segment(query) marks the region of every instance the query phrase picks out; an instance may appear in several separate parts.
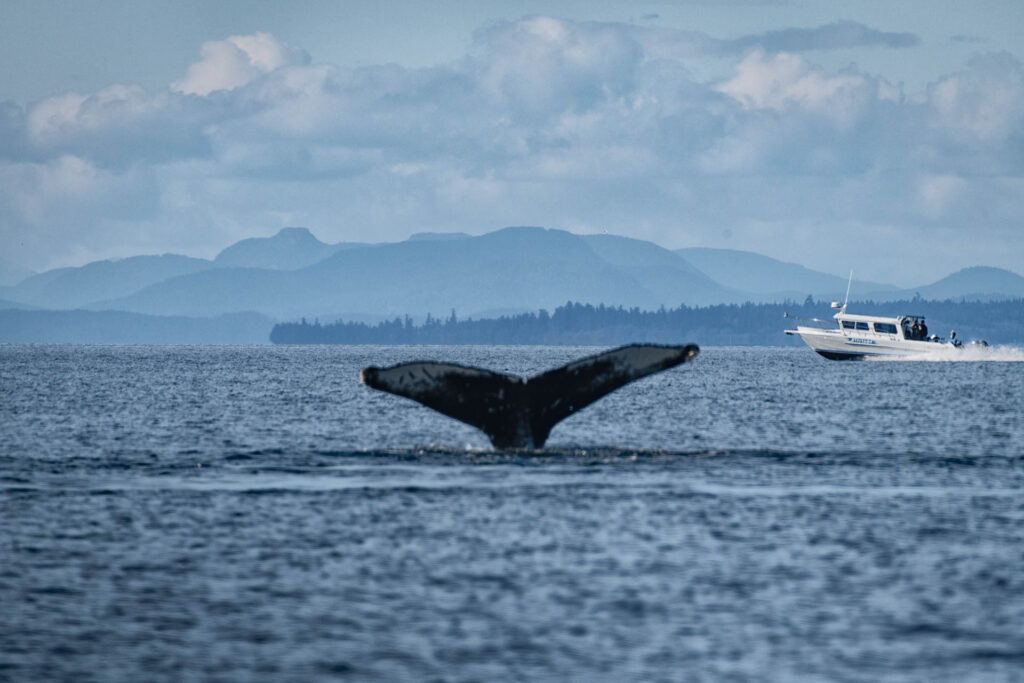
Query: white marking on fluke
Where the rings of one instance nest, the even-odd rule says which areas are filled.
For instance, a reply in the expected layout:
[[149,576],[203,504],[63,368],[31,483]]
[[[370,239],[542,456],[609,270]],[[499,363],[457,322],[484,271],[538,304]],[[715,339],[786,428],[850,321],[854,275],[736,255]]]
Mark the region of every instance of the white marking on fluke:
[[627,383],[690,361],[700,352],[698,346],[628,345],[581,359],[526,379],[475,367],[426,361],[411,362],[385,368],[369,367],[360,370],[360,381],[367,386],[415,400],[430,408],[482,430],[489,438],[495,448],[541,448],[555,424]]

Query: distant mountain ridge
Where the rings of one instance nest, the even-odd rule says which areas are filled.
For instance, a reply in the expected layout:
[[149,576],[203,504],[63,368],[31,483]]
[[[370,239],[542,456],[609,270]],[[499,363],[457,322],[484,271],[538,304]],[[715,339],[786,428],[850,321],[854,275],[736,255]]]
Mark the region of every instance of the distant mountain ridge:
[[[695,248],[685,248],[674,251],[718,282],[727,282],[735,288],[752,294],[752,301],[781,301],[785,299],[800,300],[809,295],[817,299],[829,300],[842,299],[850,281],[846,278],[815,271],[798,264],[781,261],[753,252],[725,249]],[[893,286],[854,279],[850,285],[851,292],[860,296],[868,292],[895,290]]]
[[410,235],[407,241],[427,241],[425,240],[442,241],[453,240],[471,238],[469,234],[462,232],[447,233],[429,232],[420,232]]
[[721,284],[721,280],[714,279],[677,254],[647,241],[613,235],[583,235],[584,241],[602,258],[627,273],[650,291],[660,293],[663,300],[658,305],[672,306],[681,303],[672,301],[670,297],[683,282],[688,288],[683,303],[697,302],[706,303],[739,303],[745,300],[745,293]]
[[[407,315],[421,320],[428,314],[447,317],[453,309],[461,319],[557,308],[569,301],[648,310],[729,303],[835,300],[845,295],[847,279],[751,252],[697,248],[669,250],[647,241],[609,234],[579,235],[560,230],[521,225],[476,236],[460,233],[416,233],[403,243],[324,243],[305,228],[286,228],[269,237],[244,239],[227,247],[211,260],[169,254],[93,262],[78,268],[60,268],[28,277],[14,286],[0,287],[0,308],[80,309],[196,319],[248,312],[270,320],[343,319],[370,322]],[[929,285],[904,290],[885,284],[853,280],[850,299],[885,301],[914,298],[991,300],[1024,297],[1024,277],[1004,269],[977,267],[964,269]]]
[[282,228],[273,237],[244,239],[222,250],[214,259],[215,266],[222,267],[256,268],[278,270],[293,270],[305,267],[326,259],[335,252],[342,249],[365,245],[357,243],[345,243],[329,244],[319,241],[307,228],[297,227]]
[[[148,287],[128,297],[96,304],[101,307],[165,315],[213,315],[235,310],[253,310],[278,318],[354,314],[403,315],[446,314],[452,309],[471,316],[487,309],[530,310],[555,307],[569,300],[601,301],[613,305],[656,307],[664,303],[699,303],[729,293],[679,259],[670,291],[654,291],[628,271],[602,258],[583,237],[563,231],[519,226],[464,239],[419,240],[344,249],[309,267],[291,271],[220,269],[179,278]],[[640,243],[677,260],[670,252],[648,243]]]
[[37,307],[19,302],[11,301],[3,299],[0,299],[0,311],[7,310],[37,310]]
[[1007,270],[982,266],[977,266],[962,269],[932,284],[901,291],[905,294],[933,300],[957,299],[984,301],[1024,297],[1024,277]]
[[214,264],[207,260],[172,254],[165,254],[156,256],[137,256],[128,258],[93,262],[77,268],[60,268],[32,276],[11,287],[2,289],[4,298],[39,307],[55,309],[75,309],[103,300],[119,296],[176,277],[214,268]]

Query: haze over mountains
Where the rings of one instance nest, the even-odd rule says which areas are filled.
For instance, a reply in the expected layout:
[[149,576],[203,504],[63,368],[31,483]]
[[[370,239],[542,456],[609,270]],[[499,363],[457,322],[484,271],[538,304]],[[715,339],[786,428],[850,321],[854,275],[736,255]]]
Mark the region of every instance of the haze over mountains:
[[[570,301],[647,309],[727,303],[801,301],[808,296],[827,301],[844,297],[847,279],[750,252],[708,249],[668,250],[649,242],[613,235],[582,235],[535,227],[512,227],[481,235],[420,233],[401,243],[323,243],[305,228],[286,228],[272,237],[245,239],[226,248],[211,261],[178,255],[140,256],[47,271],[0,290],[0,341],[75,341],[75,326],[81,327],[88,313],[62,317],[51,311],[71,310],[119,312],[132,318],[105,318],[111,326],[134,330],[113,341],[153,340],[153,334],[139,336],[146,316],[160,316],[167,343],[192,343],[203,340],[202,326],[209,325],[209,342],[241,343],[222,317],[246,312],[245,329],[252,342],[266,342],[261,323],[269,330],[273,322],[309,318],[371,321],[408,315],[418,320],[426,316],[488,317],[509,313],[551,309]],[[851,299],[887,300],[912,298],[993,299],[1024,297],[1024,277],[1006,270],[978,267],[960,271],[931,284],[907,290],[880,283],[853,281]],[[103,335],[92,329],[81,341],[100,341]],[[178,325],[167,325],[166,315],[178,317]],[[189,333],[175,336],[176,327]]]
[[16,284],[22,280],[34,274],[34,273],[0,256],[0,286],[7,286]]

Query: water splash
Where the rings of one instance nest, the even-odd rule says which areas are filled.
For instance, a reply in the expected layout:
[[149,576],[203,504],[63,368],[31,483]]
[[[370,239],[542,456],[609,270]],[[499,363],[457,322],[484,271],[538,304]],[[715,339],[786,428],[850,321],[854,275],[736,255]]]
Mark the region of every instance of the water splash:
[[919,362],[1024,362],[1024,347],[1007,345],[987,346],[969,344],[959,348],[947,345],[926,354],[906,357],[874,357],[869,360],[887,362],[895,361],[906,362],[910,361]]

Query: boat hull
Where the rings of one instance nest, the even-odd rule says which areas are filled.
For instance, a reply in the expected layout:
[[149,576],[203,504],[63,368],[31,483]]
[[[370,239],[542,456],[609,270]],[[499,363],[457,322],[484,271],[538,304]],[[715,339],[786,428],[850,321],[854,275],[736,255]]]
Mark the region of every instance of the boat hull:
[[948,343],[902,339],[894,335],[866,334],[862,335],[846,334],[837,330],[827,330],[800,326],[795,330],[787,330],[787,334],[797,334],[813,350],[823,357],[832,360],[863,360],[875,358],[907,358],[934,355],[941,355],[956,347]]

